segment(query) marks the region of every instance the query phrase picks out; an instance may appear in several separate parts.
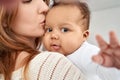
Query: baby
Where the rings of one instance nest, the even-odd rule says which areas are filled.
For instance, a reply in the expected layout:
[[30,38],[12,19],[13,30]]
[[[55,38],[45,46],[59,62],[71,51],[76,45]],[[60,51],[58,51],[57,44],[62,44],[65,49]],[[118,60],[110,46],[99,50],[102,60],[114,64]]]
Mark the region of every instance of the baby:
[[117,69],[111,68],[106,68],[100,65],[96,64],[92,61],[92,56],[97,54],[99,52],[99,48],[87,42],[87,39],[89,35],[89,29],[90,13],[89,9],[86,3],[82,2],[81,2],[78,0],[69,0],[71,1],[65,0],[58,0],[60,1],[56,1],[55,3],[48,13],[46,17],[45,36],[44,34],[43,40],[43,44],[46,50],[50,51],[59,52],[62,54],[63,54],[75,64],[79,69],[83,71],[86,76],[87,76],[88,80],[119,80],[119,77],[120,73]]

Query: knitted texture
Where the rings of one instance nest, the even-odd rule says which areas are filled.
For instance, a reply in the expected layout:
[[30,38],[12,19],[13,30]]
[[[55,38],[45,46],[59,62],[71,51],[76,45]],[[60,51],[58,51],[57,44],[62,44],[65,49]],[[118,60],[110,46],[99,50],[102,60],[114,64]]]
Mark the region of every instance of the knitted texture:
[[[64,58],[66,57],[62,55],[54,52],[46,52],[48,51],[44,52],[38,55],[32,60],[29,69],[30,67],[29,73],[30,73],[29,75],[30,79],[39,80],[87,80],[83,77],[85,76],[81,73],[80,74],[80,70],[75,67],[67,58]],[[38,66],[39,65],[41,66]],[[36,69],[38,70],[35,70]]]
[[[49,52],[45,51],[46,52],[42,52],[35,57],[31,61],[28,68],[28,80],[86,80],[86,79],[81,71],[74,66],[66,57],[58,53],[53,52]],[[13,80],[24,80],[23,75],[22,77],[23,69],[25,68],[22,68],[18,70],[13,72],[12,79]],[[1,79],[0,77],[0,80],[4,80],[5,79]]]

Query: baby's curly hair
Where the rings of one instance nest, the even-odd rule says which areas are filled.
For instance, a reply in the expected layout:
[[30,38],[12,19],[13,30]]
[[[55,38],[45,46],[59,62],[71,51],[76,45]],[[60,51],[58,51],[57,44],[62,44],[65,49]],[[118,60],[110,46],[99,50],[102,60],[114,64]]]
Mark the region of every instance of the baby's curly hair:
[[[76,6],[78,8],[79,8],[80,11],[83,16],[82,15],[82,19],[84,20],[84,27],[85,25],[84,30],[88,30],[89,29],[90,19],[90,11],[88,5],[85,1],[81,0],[54,0],[54,4],[51,6],[53,7],[61,5],[65,5]],[[79,20],[81,20],[80,18]]]

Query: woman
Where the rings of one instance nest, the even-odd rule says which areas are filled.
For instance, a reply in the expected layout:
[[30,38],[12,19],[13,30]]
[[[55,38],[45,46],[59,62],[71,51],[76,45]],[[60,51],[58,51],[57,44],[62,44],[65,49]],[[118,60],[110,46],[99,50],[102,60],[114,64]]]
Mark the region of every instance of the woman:
[[[45,19],[45,15],[48,10],[48,6],[46,4],[43,0],[17,0],[16,4],[14,1],[14,0],[8,5],[4,4],[0,4],[0,80],[45,80],[85,80],[84,75],[69,61],[62,55],[57,53],[49,52],[39,52],[38,50],[41,45],[40,46],[42,35],[43,37],[44,31]],[[13,6],[13,5],[13,3],[15,3],[14,7],[9,6],[11,5]],[[12,8],[12,10],[8,9],[11,8]]]

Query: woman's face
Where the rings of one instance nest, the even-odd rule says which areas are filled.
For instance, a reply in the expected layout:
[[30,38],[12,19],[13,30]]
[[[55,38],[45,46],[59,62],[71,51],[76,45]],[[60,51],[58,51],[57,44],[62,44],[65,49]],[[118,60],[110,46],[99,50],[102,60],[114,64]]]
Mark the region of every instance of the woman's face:
[[44,33],[45,16],[45,14],[48,10],[48,6],[46,4],[43,0],[19,0],[18,7],[18,11],[14,21],[13,20],[12,26],[13,27],[11,27],[14,32],[18,35],[26,38],[32,38],[41,37]]

